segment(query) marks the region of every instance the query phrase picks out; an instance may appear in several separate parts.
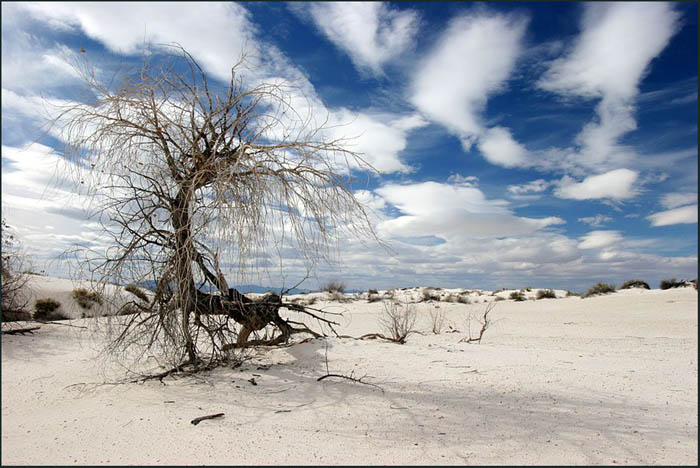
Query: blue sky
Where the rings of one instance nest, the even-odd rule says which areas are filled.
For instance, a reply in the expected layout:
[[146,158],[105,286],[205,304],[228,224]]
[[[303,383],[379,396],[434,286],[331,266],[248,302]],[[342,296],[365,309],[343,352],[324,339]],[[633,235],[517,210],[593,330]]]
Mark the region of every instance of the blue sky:
[[[281,78],[297,84],[318,114],[326,114],[354,139],[352,143],[378,170],[356,194],[369,208],[377,234],[391,246],[390,253],[375,244],[340,237],[335,262],[319,264],[306,288],[336,277],[359,289],[423,285],[490,288],[536,286],[581,290],[598,281],[619,282],[639,277],[656,286],[663,277],[697,277],[697,103],[697,3],[508,3],[188,3],[89,4],[55,3],[2,3],[2,211],[39,268],[61,276],[69,273],[59,254],[74,245],[105,246],[93,223],[80,209],[81,199],[65,180],[56,185],[57,170],[69,170],[60,154],[60,140],[40,134],[47,102],[80,100],[80,80],[67,64],[81,47],[101,71],[113,70],[122,62],[138,62],[143,45],[180,43],[199,61],[213,80],[222,79],[243,51],[252,60],[248,81]],[[306,271],[298,259],[290,257],[250,276],[229,272],[240,282],[295,283]]]

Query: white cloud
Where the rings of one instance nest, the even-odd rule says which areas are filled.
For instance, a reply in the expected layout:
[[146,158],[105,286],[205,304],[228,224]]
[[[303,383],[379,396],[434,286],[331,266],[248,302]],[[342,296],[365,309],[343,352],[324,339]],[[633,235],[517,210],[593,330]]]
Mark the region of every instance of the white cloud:
[[388,184],[374,190],[389,204],[401,211],[402,215],[382,223],[377,227],[380,233],[389,237],[405,237],[434,235],[449,241],[467,238],[502,237],[529,234],[548,226],[565,223],[561,218],[551,217],[536,219],[515,216],[507,207],[508,203],[503,200],[489,200],[478,188],[430,182],[425,182],[406,185]]
[[581,242],[578,244],[578,248],[583,249],[597,249],[610,247],[618,243],[624,239],[618,231],[607,231],[599,230],[597,231],[592,231],[580,238]]
[[123,54],[135,54],[148,42],[169,44],[178,43],[195,56],[205,69],[223,81],[230,79],[231,67],[245,51],[250,54],[249,59],[252,68],[256,66],[255,58],[258,53],[254,39],[256,28],[250,20],[250,13],[242,6],[235,3],[203,2],[161,3],[139,2],[124,3],[112,2],[45,2],[47,3],[26,4],[26,8],[37,18],[62,24],[64,28],[78,27],[88,36],[103,43],[113,52]]
[[586,177],[582,182],[577,182],[569,176],[565,176],[557,183],[557,187],[554,192],[555,196],[566,199],[574,199],[578,200],[608,198],[616,200],[631,198],[635,196],[637,192],[634,187],[634,183],[638,176],[637,172],[627,169],[617,169],[603,174]]
[[361,153],[363,158],[377,170],[382,173],[401,172],[408,172],[412,169],[401,161],[400,154],[406,147],[407,134],[412,130],[428,124],[418,116],[375,115],[367,113],[357,113],[344,108],[331,110],[330,114],[332,134],[335,138],[348,138],[345,145],[348,149]]
[[[485,132],[481,114],[489,96],[503,89],[504,84],[509,77],[520,53],[527,22],[524,18],[485,12],[476,14],[458,17],[452,20],[436,45],[418,67],[410,90],[410,101],[430,119],[444,126],[451,132],[460,138],[466,151]],[[509,130],[499,128],[485,135],[486,156],[494,163],[514,165],[522,161],[522,148],[513,140]]]
[[383,66],[406,50],[412,43],[412,39],[418,28],[419,20],[417,13],[410,11],[402,11],[380,2],[330,2],[326,3],[307,3],[308,10],[314,23],[325,36],[342,51],[349,55],[356,68],[363,72],[368,71],[376,75],[381,74]]
[[697,205],[698,197],[698,193],[684,193],[674,192],[663,195],[660,202],[663,207],[668,209],[675,208],[685,205],[696,203]]
[[651,222],[652,226],[664,226],[678,224],[688,224],[697,223],[698,217],[698,204],[693,204],[695,205],[684,206],[661,212],[655,213],[647,217]]
[[511,185],[507,187],[507,191],[515,195],[521,195],[531,193],[540,193],[546,190],[551,184],[543,179],[538,179],[527,183],[519,185]]
[[599,227],[608,222],[612,221],[614,219],[611,217],[600,214],[597,214],[593,217],[586,217],[578,218],[578,221],[588,224],[593,227]]
[[600,171],[621,167],[635,158],[633,152],[618,143],[619,138],[636,128],[633,102],[639,92],[638,87],[651,62],[666,46],[678,28],[679,15],[669,3],[643,2],[619,2],[615,3],[586,3],[582,25],[582,31],[569,51],[564,57],[554,60],[538,83],[541,88],[567,96],[602,99],[596,108],[597,119],[587,124],[576,138],[576,143],[582,147],[571,156],[575,164]]
[[514,140],[509,130],[502,127],[495,127],[487,130],[483,136],[479,141],[478,146],[483,155],[490,163],[504,167],[522,167],[528,165],[526,149]]
[[469,187],[474,187],[478,186],[479,178],[476,176],[463,176],[460,174],[453,174],[448,177],[447,181],[452,184],[464,186]]

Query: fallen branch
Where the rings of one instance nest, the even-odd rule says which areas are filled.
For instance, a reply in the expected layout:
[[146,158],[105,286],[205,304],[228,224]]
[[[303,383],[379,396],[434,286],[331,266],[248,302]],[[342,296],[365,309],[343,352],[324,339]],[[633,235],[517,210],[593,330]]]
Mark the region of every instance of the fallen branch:
[[13,335],[18,334],[23,334],[28,333],[33,334],[33,331],[38,330],[42,327],[30,327],[28,328],[24,328],[8,330],[3,330],[2,333],[3,334]]
[[348,376],[340,374],[327,374],[320,377],[316,381],[321,381],[327,378],[339,378],[351,381],[357,383],[374,387],[380,390],[384,393],[384,389],[381,387],[375,384],[363,381],[366,376],[358,378],[353,377],[352,374]]
[[216,414],[208,415],[195,418],[191,421],[191,424],[196,425],[200,423],[201,421],[211,419],[222,417],[224,416],[224,413],[218,413]]

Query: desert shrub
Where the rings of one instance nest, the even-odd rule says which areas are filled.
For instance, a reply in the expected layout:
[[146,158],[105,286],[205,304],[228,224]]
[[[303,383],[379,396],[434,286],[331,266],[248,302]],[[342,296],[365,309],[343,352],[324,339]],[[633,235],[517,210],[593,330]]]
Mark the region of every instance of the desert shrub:
[[133,284],[130,284],[126,286],[125,285],[124,289],[134,295],[138,298],[146,302],[148,302],[148,296],[137,286]]
[[374,289],[369,289],[368,291],[368,295],[374,295],[378,294],[378,290]]
[[432,333],[437,335],[441,334],[445,326],[446,319],[444,311],[438,309],[430,311],[431,323],[431,327]]
[[65,314],[57,310],[61,307],[61,303],[51,298],[44,298],[35,300],[35,311],[34,318],[38,320],[48,320],[46,321],[69,319]]
[[72,291],[72,295],[82,309],[91,309],[94,303],[102,305],[102,300],[101,296],[98,292],[94,291],[89,291],[84,288],[77,288]]
[[542,289],[537,291],[536,297],[538,300],[541,299],[549,298],[553,299],[557,298],[555,292],[551,289]]
[[322,287],[322,291],[326,291],[330,293],[344,293],[346,287],[345,283],[338,280],[330,280]]
[[427,302],[430,301],[439,301],[440,299],[440,294],[436,292],[437,291],[433,288],[423,288],[422,293],[423,301]]
[[370,303],[372,303],[382,301],[382,297],[376,293],[372,293],[368,295],[367,301]]
[[[495,300],[493,301],[497,302],[499,301],[503,301],[506,299],[501,296],[495,296]],[[522,300],[524,300],[523,298]]]
[[615,286],[610,284],[599,282],[589,288],[587,292],[581,297],[584,298],[591,296],[612,293],[616,291]]
[[466,304],[470,304],[471,302],[469,298],[465,295],[460,295],[458,296],[457,297],[457,302],[459,303]]
[[571,297],[575,296],[577,297],[581,295],[578,293],[567,290],[566,295],[566,297]]
[[660,282],[660,289],[664,290],[677,287],[679,286],[679,282],[677,282],[675,278],[668,278],[670,279],[665,279]]
[[526,287],[523,289],[527,292],[531,292],[531,287]]
[[392,301],[384,303],[384,313],[379,319],[380,324],[391,340],[401,344],[404,344],[407,337],[411,334],[416,333],[415,327],[417,316],[415,308],[411,305],[403,304]]
[[660,285],[660,289],[664,290],[666,289],[684,287],[688,286],[692,286],[697,290],[697,280],[689,280],[691,281],[681,279],[680,281],[676,281],[675,277],[670,279],[666,279],[661,281]]
[[514,291],[510,294],[509,298],[515,301],[524,301],[527,299],[522,291]]
[[646,289],[650,289],[650,288],[649,284],[639,279],[632,279],[634,280],[629,280],[625,282],[621,285],[619,289],[641,288]]
[[318,300],[316,296],[311,296],[306,300],[306,304],[304,305],[314,305],[317,301]]

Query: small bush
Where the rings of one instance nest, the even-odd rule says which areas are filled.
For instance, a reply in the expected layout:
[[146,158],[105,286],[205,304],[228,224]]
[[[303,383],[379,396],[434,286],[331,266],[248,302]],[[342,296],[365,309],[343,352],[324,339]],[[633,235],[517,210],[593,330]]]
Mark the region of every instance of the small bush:
[[590,287],[586,293],[581,298],[591,297],[590,296],[606,294],[615,292],[616,290],[614,285],[600,282],[595,285]]
[[376,293],[372,293],[368,295],[367,301],[370,303],[372,303],[382,301],[382,297]]
[[[504,301],[506,299],[501,296],[496,296],[494,301],[496,302],[500,301]],[[522,300],[524,300],[523,298]]]
[[509,298],[515,301],[524,301],[527,299],[522,291],[514,291],[510,294]]
[[423,301],[427,302],[432,301],[440,301],[440,294],[435,291],[435,289],[431,288],[426,288],[422,290]]
[[133,284],[130,284],[126,286],[125,285],[124,289],[143,301],[148,302],[148,296],[137,286]]
[[70,319],[65,314],[57,310],[61,307],[61,303],[51,298],[44,298],[35,300],[35,311],[34,318],[38,320],[47,320],[45,321]]
[[625,282],[621,285],[619,289],[644,288],[643,289],[649,290],[650,288],[649,284],[639,279],[632,279],[634,280],[629,280]]
[[578,297],[581,295],[578,293],[567,290],[566,297]]
[[99,293],[95,291],[89,291],[84,288],[77,288],[72,291],[72,295],[82,309],[91,309],[94,303],[102,305],[102,299]]
[[328,295],[328,301],[345,302],[349,302],[349,299],[345,297],[344,293],[337,291],[333,291],[335,292],[329,292]]
[[691,286],[697,289],[697,280],[693,280],[689,281],[685,280],[676,281],[675,277],[670,279],[666,279],[661,281],[660,285],[660,289],[664,290],[666,289],[684,287],[689,287]]
[[346,284],[338,280],[330,280],[326,285],[322,287],[322,291],[326,291],[330,293],[341,293],[341,294],[345,292]]
[[378,290],[374,289],[369,289],[368,291],[368,295],[374,295],[378,294]]
[[524,288],[526,292],[531,292],[531,287],[526,287]]
[[470,304],[471,302],[469,298],[465,295],[459,295],[457,298],[457,302],[459,303],[466,304]]
[[536,297],[538,300],[547,298],[548,299],[556,299],[556,295],[554,291],[551,289],[542,289],[537,291]]
[[431,327],[432,333],[436,335],[440,335],[444,329],[446,320],[444,311],[438,310],[430,311],[431,323]]
[[393,341],[400,344],[404,344],[407,337],[411,334],[416,333],[415,326],[417,316],[415,308],[410,305],[402,305],[392,301],[384,304],[384,313],[379,319],[381,327],[389,334],[389,338]]

